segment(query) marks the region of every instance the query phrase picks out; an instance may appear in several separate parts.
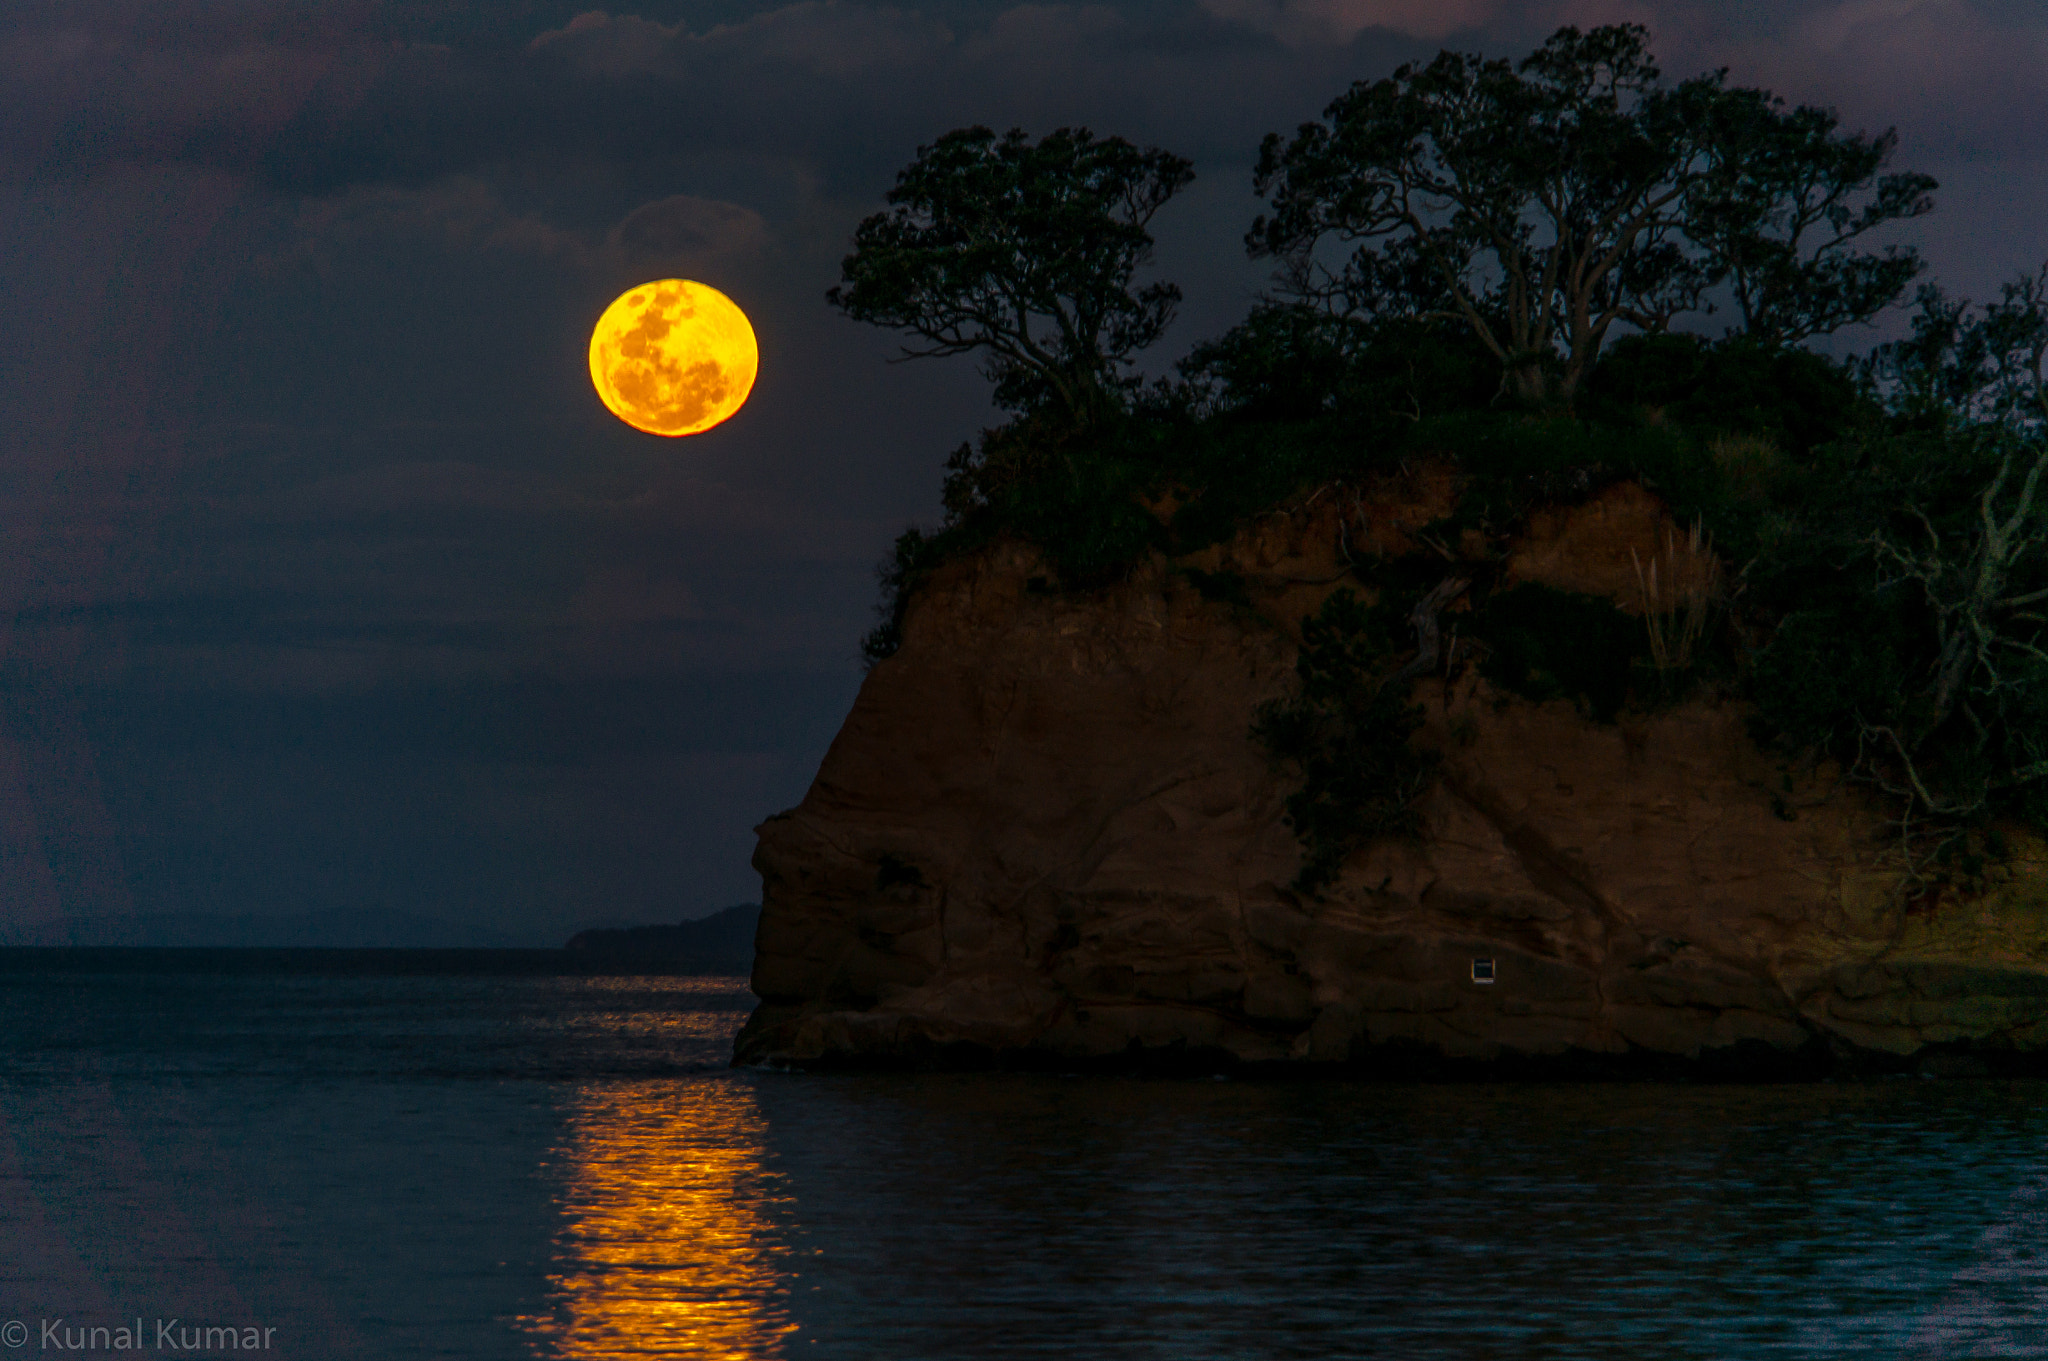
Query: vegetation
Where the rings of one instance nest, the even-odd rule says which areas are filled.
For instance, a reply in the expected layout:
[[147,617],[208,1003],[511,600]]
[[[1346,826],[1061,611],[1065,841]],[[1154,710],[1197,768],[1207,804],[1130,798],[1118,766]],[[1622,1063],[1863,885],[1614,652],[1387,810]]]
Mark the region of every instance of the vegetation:
[[1305,621],[1297,661],[1299,688],[1294,697],[1262,706],[1252,731],[1277,758],[1297,764],[1302,773],[1302,787],[1286,801],[1287,819],[1306,849],[1295,887],[1313,894],[1334,879],[1350,853],[1381,837],[1413,833],[1417,826],[1413,803],[1430,778],[1435,762],[1408,742],[1421,721],[1420,710],[1407,700],[1406,685],[1392,683],[1397,645],[1388,626],[1387,611],[1367,607],[1348,589],[1330,595],[1318,615]]
[[[1410,558],[1353,563],[1354,582],[1303,623],[1295,690],[1257,715],[1258,738],[1302,779],[1287,811],[1305,849],[1301,889],[1317,891],[1362,844],[1408,830],[1433,758],[1415,748],[1409,680],[1442,665],[1434,611],[1456,596],[1458,649],[1499,690],[1574,704],[1595,722],[1676,700],[1704,684],[1749,703],[1758,734],[1793,760],[1827,762],[1886,801],[1918,873],[1938,876],[1998,845],[2001,822],[2048,823],[2048,266],[1978,306],[1923,285],[1902,339],[1843,362],[1802,344],[1896,303],[1922,267],[1909,248],[1870,246],[1871,234],[1928,210],[1931,179],[1883,171],[1893,137],[1842,134],[1833,117],[1709,75],[1666,86],[1635,27],[1562,31],[1520,64],[1452,54],[1354,87],[1291,139],[1268,138],[1255,177],[1271,208],[1247,237],[1252,255],[1277,261],[1276,290],[1231,331],[1195,345],[1170,378],[1141,388],[1129,361],[1165,329],[1177,293],[1139,282],[1151,217],[1188,178],[1179,158],[1066,129],[1040,141],[969,128],[920,151],[882,215],[863,222],[833,301],[852,315],[922,335],[930,353],[981,352],[1011,418],[947,460],[942,527],[905,533],[883,571],[885,611],[865,650],[877,662],[900,645],[904,604],[935,568],[1002,535],[1029,540],[1048,562],[1047,591],[1092,591],[1158,555],[1181,559],[1264,511],[1431,459],[1456,464],[1462,497]],[[1683,527],[1637,558],[1632,616],[1609,600],[1500,581],[1499,555],[1534,509],[1579,501],[1625,478],[1657,492]],[[1205,599],[1255,606],[1253,582],[1179,567]],[[1702,333],[1716,307],[1732,319],[1720,336]]]
[[1568,699],[1597,721],[1612,722],[1628,699],[1633,664],[1646,652],[1643,626],[1604,598],[1562,591],[1531,582],[1492,595],[1480,611],[1473,631],[1490,646],[1481,673],[1499,686],[1535,700]]
[[1662,547],[1653,550],[1647,565],[1632,546],[1631,555],[1639,587],[1639,601],[1647,631],[1651,664],[1661,679],[1689,672],[1697,659],[1711,614],[1721,597],[1721,564],[1697,520],[1688,539],[1681,543],[1673,527],[1667,525]]
[[[1864,319],[1892,302],[1921,267],[1911,252],[1857,253],[1857,239],[1887,222],[1928,211],[1933,180],[1917,174],[1878,176],[1895,138],[1839,135],[1833,114],[1809,108],[1788,111],[1765,91],[1726,88],[1724,72],[1663,86],[1640,25],[1561,30],[1520,64],[1452,52],[1351,88],[1289,142],[1270,134],[1262,148],[1254,182],[1273,205],[1246,238],[1254,255],[1279,259],[1285,292],[1344,317],[1400,315],[1462,322],[1501,363],[1503,386],[1532,407],[1570,402],[1617,322],[1657,335],[1725,283],[1743,318],[1743,333],[1766,344],[1784,344]],[[1318,248],[1332,237],[1352,252],[1333,265]]]
[[1175,286],[1158,282],[1132,292],[1132,276],[1147,262],[1153,242],[1145,227],[1157,210],[1193,178],[1189,161],[1156,149],[1140,149],[1119,138],[1096,139],[1087,129],[1061,129],[1034,143],[1019,129],[999,138],[985,126],[953,131],[919,152],[887,198],[894,210],[863,220],[829,301],[853,318],[909,332],[926,342],[909,357],[983,352],[1001,405],[1022,413],[1053,413],[1070,423],[1085,424],[1116,408],[1129,385],[1119,370],[1166,329],[1180,296]]

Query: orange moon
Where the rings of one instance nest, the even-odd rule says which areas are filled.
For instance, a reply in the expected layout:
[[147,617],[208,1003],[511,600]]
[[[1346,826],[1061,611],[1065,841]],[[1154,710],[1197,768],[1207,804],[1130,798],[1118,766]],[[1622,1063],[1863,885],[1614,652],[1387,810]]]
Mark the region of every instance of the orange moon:
[[683,436],[705,431],[734,415],[748,398],[759,370],[756,336],[744,312],[724,294],[702,283],[668,278],[640,285],[619,296],[600,317],[590,338],[589,361],[592,380],[600,399],[611,412],[636,429],[663,436]]

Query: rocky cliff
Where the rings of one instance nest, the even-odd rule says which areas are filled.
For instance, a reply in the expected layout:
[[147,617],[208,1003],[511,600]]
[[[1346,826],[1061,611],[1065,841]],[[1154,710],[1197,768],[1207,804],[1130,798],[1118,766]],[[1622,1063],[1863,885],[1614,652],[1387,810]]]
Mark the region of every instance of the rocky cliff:
[[[1960,1073],[2026,1066],[2048,1045],[2048,848],[2027,837],[1975,892],[1909,895],[1883,810],[1823,770],[1801,771],[1753,743],[1740,704],[1710,697],[1600,725],[1562,701],[1538,704],[1499,692],[1457,660],[1415,684],[1440,774],[1421,801],[1422,835],[1361,850],[1319,896],[1292,890],[1302,854],[1282,808],[1295,782],[1248,733],[1257,706],[1293,685],[1294,627],[1342,582],[1370,589],[1372,561],[1400,557],[1456,497],[1450,473],[1425,469],[1367,491],[1329,489],[1177,564],[1157,560],[1117,587],[1088,595],[1050,594],[1032,550],[1003,544],[942,569],[912,601],[898,654],[874,667],[804,802],[759,827],[764,899],[752,985],[763,1002],[737,1043],[738,1062],[1335,1065],[1394,1072],[1709,1072],[1761,1076],[1898,1068]],[[1654,554],[1669,523],[1655,497],[1627,484],[1532,518],[1516,541],[1492,549],[1506,577],[1638,602],[1635,560]],[[1205,600],[1187,570],[1242,576],[1240,600]]]

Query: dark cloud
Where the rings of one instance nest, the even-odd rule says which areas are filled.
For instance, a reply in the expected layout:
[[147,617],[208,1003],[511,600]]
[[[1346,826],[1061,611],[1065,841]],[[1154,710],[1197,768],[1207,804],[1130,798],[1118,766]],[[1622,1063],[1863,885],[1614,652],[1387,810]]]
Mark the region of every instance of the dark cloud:
[[738,205],[686,195],[672,195],[641,206],[622,220],[608,235],[606,245],[629,264],[654,264],[750,254],[762,250],[768,231],[761,214]]
[[1713,6],[1678,0],[1219,0],[1173,8],[1025,5],[950,14],[812,0],[701,26],[596,10],[518,36],[513,14],[493,30],[506,41],[461,46],[394,39],[379,7],[197,6],[145,25],[125,7],[31,12],[0,38],[6,161],[17,176],[79,175],[124,162],[182,162],[226,169],[296,193],[327,193],[356,183],[423,183],[527,158],[632,163],[732,153],[807,159],[826,177],[871,176],[910,146],[960,122],[1095,121],[1204,155],[1249,146],[1275,114],[1439,42],[1517,51],[1560,22],[1644,21],[1656,32],[1668,66],[1680,73],[1724,63],[1795,98],[1838,103],[1860,120],[1911,121],[1931,153],[2020,150],[2040,112],[2046,16],[2035,6],[1948,0],[1818,0]]
[[1199,145],[1246,145],[1259,134],[1242,117],[1330,60],[1285,51],[1252,29],[1188,9],[1163,22],[1138,22],[1106,7],[1026,6],[1000,11],[966,30],[915,12],[830,2],[776,8],[702,31],[594,10],[511,49],[372,42],[327,25],[289,39],[261,28],[181,34],[158,42],[109,27],[22,27],[0,40],[0,58],[15,77],[5,98],[6,161],[17,176],[83,176],[126,162],[174,162],[219,167],[293,193],[328,193],[358,183],[418,184],[524,158],[631,163],[734,153],[805,159],[834,182],[866,182],[910,147],[961,121],[1109,120],[1137,135],[1177,133]]
[[1838,107],[1851,125],[1878,129],[1897,125],[1908,153],[1938,160],[2014,159],[2038,165],[2043,154],[2036,130],[2048,114],[2048,94],[2040,75],[2048,66],[2048,11],[2024,12],[1952,0],[1913,4],[1853,0],[1843,4],[1810,7],[1770,43],[1731,35],[1726,59],[1738,78],[1799,94],[1799,99]]

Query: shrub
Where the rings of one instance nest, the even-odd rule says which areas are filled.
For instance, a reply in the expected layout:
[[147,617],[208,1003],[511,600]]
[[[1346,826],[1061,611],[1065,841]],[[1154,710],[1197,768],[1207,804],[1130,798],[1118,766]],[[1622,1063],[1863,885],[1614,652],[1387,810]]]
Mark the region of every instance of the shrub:
[[1896,722],[1907,681],[1914,628],[1895,598],[1888,609],[1819,609],[1797,612],[1784,619],[1755,660],[1750,688],[1761,733],[1790,747],[1838,755],[1852,753],[1860,721]]
[[1662,684],[1689,671],[1695,663],[1711,611],[1719,601],[1721,586],[1721,563],[1697,521],[1689,535],[1681,541],[1674,528],[1667,523],[1663,543],[1646,561],[1632,549],[1651,660]]
[[1032,419],[984,432],[977,447],[964,444],[949,458],[943,493],[952,548],[963,548],[1003,532],[1018,534],[1040,548],[1067,589],[1087,589],[1114,581],[1165,540],[1163,529],[1142,503],[1160,481],[1154,450],[1164,435],[1151,423],[1126,419],[1079,432]]
[[902,630],[907,607],[917,588],[930,573],[962,548],[967,535],[956,529],[929,536],[915,527],[908,528],[897,538],[890,554],[877,566],[876,575],[882,589],[877,611],[881,621],[863,638],[862,653],[865,664],[870,667],[896,653],[903,643]]
[[1247,419],[1292,421],[1310,419],[1328,412],[1339,403],[1354,366],[1353,355],[1363,329],[1358,323],[1305,306],[1267,303],[1256,306],[1246,320],[1219,337],[1198,345],[1175,367],[1193,386],[1203,405]]
[[1718,480],[1706,447],[1684,430],[1669,427],[1635,428],[1599,425],[1566,417],[1535,417],[1486,412],[1469,412],[1415,423],[1402,440],[1400,454],[1448,457],[1468,475],[1458,511],[1442,529],[1453,533],[1469,526],[1495,533],[1511,532],[1534,507],[1555,502],[1573,503],[1620,479],[1634,477],[1661,493],[1670,502],[1689,506],[1714,502]]
[[1434,758],[1408,744],[1422,717],[1401,688],[1386,684],[1395,648],[1388,625],[1390,610],[1367,606],[1347,588],[1330,595],[1317,615],[1304,620],[1297,662],[1298,691],[1291,699],[1270,702],[1260,708],[1251,733],[1278,760],[1295,765],[1303,775],[1300,788],[1286,801],[1286,819],[1303,847],[1304,859],[1294,887],[1312,895],[1335,879],[1348,855],[1382,837],[1412,834],[1418,828],[1413,804],[1434,771]]
[[1367,419],[1398,417],[1412,420],[1485,406],[1499,389],[1499,364],[1463,323],[1447,324],[1411,318],[1368,319],[1336,315],[1309,305],[1266,302],[1256,306],[1246,320],[1217,339],[1200,344],[1177,366],[1207,409],[1239,420],[1298,421],[1334,413]]
[[1496,685],[1533,700],[1569,699],[1598,721],[1611,722],[1627,700],[1632,666],[1647,651],[1644,627],[1603,597],[1566,592],[1538,583],[1527,583],[1492,593],[1477,610],[1471,628],[1489,647],[1481,672]]
[[1730,433],[1768,436],[1797,454],[1878,424],[1879,410],[1849,366],[1807,350],[1771,345],[1738,334],[1714,343],[1698,335],[1667,334],[1628,336],[1611,344],[1589,376],[1581,412],[1599,423],[1626,425],[1675,425],[1705,436]]

